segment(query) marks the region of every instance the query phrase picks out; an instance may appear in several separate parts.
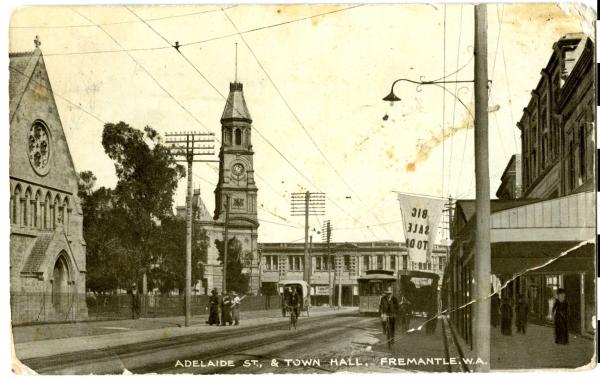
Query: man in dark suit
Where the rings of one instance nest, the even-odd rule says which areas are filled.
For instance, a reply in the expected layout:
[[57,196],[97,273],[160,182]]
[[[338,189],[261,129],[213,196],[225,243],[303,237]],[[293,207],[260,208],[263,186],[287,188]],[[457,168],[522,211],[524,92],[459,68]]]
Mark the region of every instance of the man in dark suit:
[[393,296],[391,288],[388,288],[385,292],[380,301],[379,312],[382,324],[382,328],[384,335],[388,327],[390,328],[390,332],[391,338],[388,342],[390,345],[394,343],[396,316],[398,312],[398,302],[395,296]]

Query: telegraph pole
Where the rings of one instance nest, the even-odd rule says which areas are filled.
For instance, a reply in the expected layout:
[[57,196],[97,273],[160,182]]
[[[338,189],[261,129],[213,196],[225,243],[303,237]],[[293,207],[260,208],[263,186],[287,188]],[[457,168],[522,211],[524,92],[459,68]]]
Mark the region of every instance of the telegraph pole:
[[292,216],[305,216],[305,234],[304,257],[304,261],[303,280],[308,283],[310,280],[309,265],[310,260],[309,253],[309,215],[314,215],[316,216],[325,214],[325,193],[312,193],[308,191],[302,193],[292,193],[291,202],[291,212]]
[[226,283],[227,277],[226,279],[227,268],[228,246],[228,232],[229,224],[230,202],[230,196],[225,194],[225,221],[224,234],[223,257],[223,265],[222,288],[222,295],[224,295],[226,290]]
[[491,255],[490,224],[490,193],[489,170],[488,137],[488,98],[487,25],[487,8],[485,4],[477,4],[474,9],[475,21],[475,39],[474,48],[475,60],[474,65],[475,93],[475,165],[476,187],[476,217],[474,267],[475,274],[474,291],[474,297],[477,301],[473,304],[474,310],[474,347],[478,357],[485,361],[486,365],[477,366],[480,371],[490,371],[490,318],[491,314],[489,297],[490,293]]
[[[309,280],[312,276],[312,259],[310,258],[312,255],[313,248],[312,245],[313,236],[311,234],[309,244],[309,261],[308,259],[309,265],[308,269],[309,275]],[[310,286],[310,279],[308,282]]]
[[332,291],[331,272],[331,249],[330,245],[331,239],[331,220],[325,220],[323,227],[323,238],[327,244],[327,256],[328,278],[328,283],[329,305],[331,309],[333,306],[332,295],[333,295]]
[[186,208],[186,246],[185,289],[185,327],[189,326],[191,315],[191,265],[192,256],[191,252],[192,240],[192,209],[193,183],[192,178],[193,162],[213,162],[216,160],[208,160],[194,159],[198,156],[210,156],[214,155],[214,139],[214,133],[184,132],[176,132],[174,133],[166,133],[166,142],[169,146],[170,154],[175,157],[175,161],[180,162],[187,162],[187,185]]

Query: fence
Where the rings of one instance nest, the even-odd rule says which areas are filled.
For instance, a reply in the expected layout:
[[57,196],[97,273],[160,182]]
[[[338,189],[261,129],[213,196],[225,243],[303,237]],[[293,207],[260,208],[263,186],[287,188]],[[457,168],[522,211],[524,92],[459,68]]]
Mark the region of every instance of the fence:
[[[11,293],[11,308],[13,325],[17,325],[37,323],[62,322],[94,320],[106,320],[129,319],[136,317],[152,318],[159,317],[180,316],[184,314],[185,301],[183,295],[160,295],[150,294],[138,296],[137,309],[134,309],[133,295],[127,294],[62,294],[30,293],[26,294],[16,293]],[[250,296],[244,298],[240,306],[241,311],[247,311],[277,309],[281,308],[281,300],[279,296]],[[209,295],[198,295],[191,297],[192,315],[202,315],[208,313],[208,307]]]

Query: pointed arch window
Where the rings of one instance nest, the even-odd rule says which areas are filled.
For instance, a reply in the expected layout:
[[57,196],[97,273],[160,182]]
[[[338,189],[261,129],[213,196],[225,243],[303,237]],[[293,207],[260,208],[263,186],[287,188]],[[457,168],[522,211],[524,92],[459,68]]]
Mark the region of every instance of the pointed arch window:
[[21,199],[22,205],[22,225],[25,226],[29,226],[30,224],[30,211],[31,191],[28,187],[25,193],[25,198]]
[[65,231],[68,232],[69,221],[70,217],[69,198],[65,197],[62,208],[62,221],[64,225]]
[[34,228],[38,228],[40,223],[39,222],[39,211],[41,194],[39,190],[36,193],[35,198],[31,200],[32,220],[31,224]]
[[45,200],[43,205],[42,220],[42,227],[45,229],[49,229],[51,226],[51,221],[50,223],[51,217],[51,211],[50,213],[51,205],[51,197],[49,191],[46,195]]
[[12,223],[18,225],[20,222],[20,213],[19,215],[21,196],[21,188],[18,184],[14,191],[12,209]]
[[58,223],[59,204],[60,202],[58,195],[54,198],[54,201],[51,208],[51,224],[50,228],[54,229],[57,227]]

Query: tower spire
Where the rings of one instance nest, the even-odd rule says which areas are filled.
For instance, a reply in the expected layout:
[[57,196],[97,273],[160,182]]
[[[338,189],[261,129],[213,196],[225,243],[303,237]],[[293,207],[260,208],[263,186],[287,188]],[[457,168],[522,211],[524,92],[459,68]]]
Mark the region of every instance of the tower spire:
[[238,44],[236,41],[235,46],[235,73],[234,82],[238,83],[237,82],[237,81],[238,63]]

